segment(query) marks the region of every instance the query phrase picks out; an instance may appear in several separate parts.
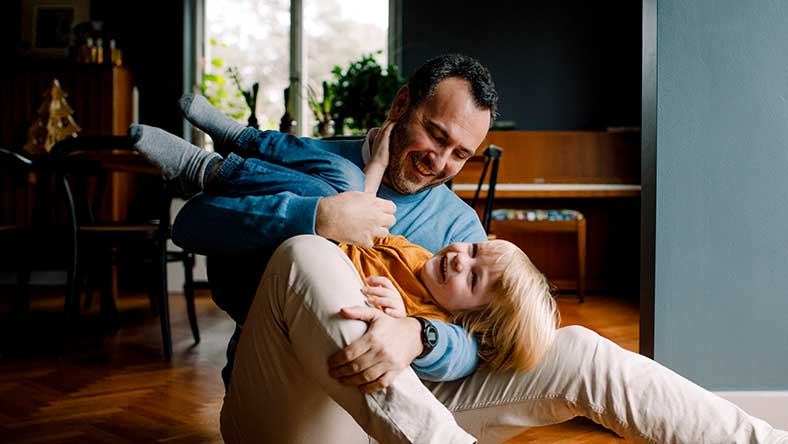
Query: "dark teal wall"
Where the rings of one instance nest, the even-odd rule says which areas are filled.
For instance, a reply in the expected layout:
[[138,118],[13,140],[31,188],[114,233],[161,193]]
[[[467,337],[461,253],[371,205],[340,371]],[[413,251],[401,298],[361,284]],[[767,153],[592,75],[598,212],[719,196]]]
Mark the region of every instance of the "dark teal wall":
[[657,10],[657,72],[658,82],[655,337],[655,359],[709,389],[788,389],[788,49],[788,2],[774,1],[743,2],[739,0],[659,0]]
[[641,6],[639,1],[627,0],[588,1],[584,0],[526,1],[433,0],[429,1],[402,0],[402,34],[400,50],[404,72],[410,73],[428,59],[449,52],[463,53],[476,57],[491,69],[499,90],[501,119],[515,121],[519,130],[603,130],[610,126],[640,126]]

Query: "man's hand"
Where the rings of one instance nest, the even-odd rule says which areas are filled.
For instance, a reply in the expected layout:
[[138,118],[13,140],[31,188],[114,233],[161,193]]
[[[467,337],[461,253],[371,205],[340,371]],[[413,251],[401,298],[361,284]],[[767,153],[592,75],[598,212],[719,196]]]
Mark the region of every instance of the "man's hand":
[[365,279],[366,287],[362,287],[362,293],[367,297],[367,301],[371,304],[380,307],[384,313],[396,318],[402,318],[406,317],[406,308],[402,297],[392,282],[387,278],[383,276],[370,276]]
[[364,394],[386,389],[394,380],[423,350],[421,339],[421,327],[419,322],[412,318],[393,318],[372,307],[355,306],[341,309],[341,314],[347,318],[369,322],[369,328],[363,336],[329,358],[328,362],[330,375],[343,384],[357,386]]
[[318,203],[315,227],[316,233],[321,236],[336,241],[368,247],[373,246],[373,238],[384,237],[388,234],[388,230],[396,221],[395,217],[396,207],[393,202],[378,198],[373,194],[355,191],[347,191],[334,196],[322,197]]

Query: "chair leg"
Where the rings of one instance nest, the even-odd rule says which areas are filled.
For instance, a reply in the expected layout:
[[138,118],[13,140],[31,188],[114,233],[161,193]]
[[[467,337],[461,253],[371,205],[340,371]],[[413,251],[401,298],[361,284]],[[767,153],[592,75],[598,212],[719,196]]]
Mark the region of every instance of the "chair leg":
[[[155,294],[149,292],[148,294],[150,311],[152,316],[155,317],[159,316],[158,303]],[[158,282],[154,285],[158,286]]]
[[168,361],[172,358],[172,342],[169,311],[167,284],[167,275],[166,248],[161,248],[158,266],[159,270],[158,296],[158,307],[162,333],[164,359]]
[[98,263],[92,268],[98,270],[99,276],[100,299],[99,300],[101,317],[104,321],[106,326],[113,329],[117,327],[117,306],[113,295],[112,286],[112,272],[114,261],[114,256],[112,251],[105,251],[106,256],[102,255],[96,255],[97,259],[104,258],[103,264]]
[[105,328],[113,330],[117,328],[118,324],[117,307],[114,300],[111,287],[111,280],[109,278],[102,282],[99,292],[99,306],[100,316],[105,326]]
[[184,286],[184,294],[186,301],[188,318],[195,343],[200,343],[200,335],[197,320],[195,306],[195,300],[193,276],[194,256],[187,252],[183,262],[184,266],[184,275],[185,279]]
[[578,265],[578,291],[579,303],[583,303],[584,299],[586,280],[586,219],[582,219],[578,221],[577,228]]
[[85,291],[85,301],[83,305],[83,310],[87,312],[92,308],[93,296],[94,291],[91,287],[87,287]]
[[72,258],[72,262],[68,270],[67,277],[67,285],[64,309],[68,321],[75,321],[79,313],[79,300],[80,282],[82,278],[80,275],[81,271],[80,263],[77,246],[73,246]]
[[[83,310],[86,312],[90,310],[92,306],[96,284],[94,276],[92,279],[89,274],[85,274],[85,275],[81,282],[82,282],[81,286],[85,295],[85,300],[83,306]],[[93,269],[95,269],[95,264],[93,264]],[[99,289],[101,288],[99,282]]]
[[29,287],[31,271],[27,263],[22,269],[17,272],[16,294],[16,298],[14,302],[14,311],[16,314],[18,319],[24,319],[29,315],[30,309],[30,296]]

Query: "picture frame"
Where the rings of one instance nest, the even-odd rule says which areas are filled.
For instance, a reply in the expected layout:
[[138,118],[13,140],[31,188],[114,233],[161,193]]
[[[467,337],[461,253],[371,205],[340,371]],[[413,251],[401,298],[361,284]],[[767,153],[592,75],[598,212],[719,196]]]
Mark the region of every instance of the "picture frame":
[[30,54],[35,57],[54,58],[64,58],[68,56],[68,52],[71,45],[72,30],[75,25],[90,20],[89,7],[89,0],[23,0],[22,7],[21,40],[24,46],[29,48]]

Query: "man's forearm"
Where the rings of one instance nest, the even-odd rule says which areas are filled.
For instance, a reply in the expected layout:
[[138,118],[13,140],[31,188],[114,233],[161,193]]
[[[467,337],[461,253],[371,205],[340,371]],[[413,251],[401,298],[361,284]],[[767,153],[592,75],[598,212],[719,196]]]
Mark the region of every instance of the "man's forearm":
[[438,331],[438,340],[432,351],[427,355],[413,361],[412,367],[421,379],[433,381],[447,381],[459,379],[471,374],[478,367],[478,343],[460,326],[439,321],[431,321]]

